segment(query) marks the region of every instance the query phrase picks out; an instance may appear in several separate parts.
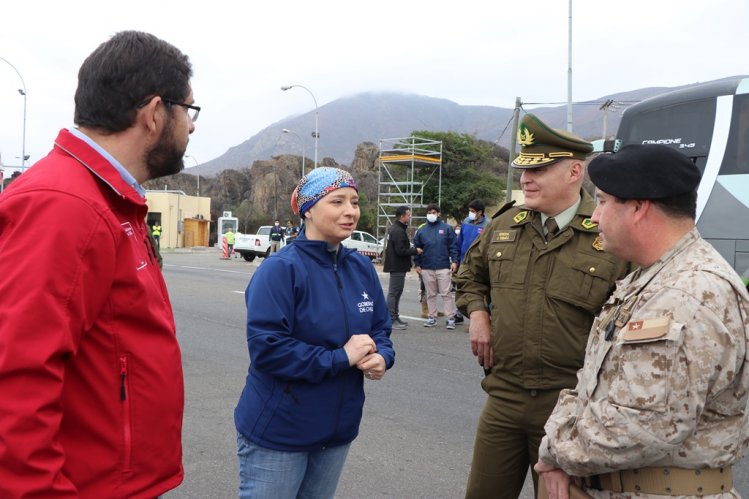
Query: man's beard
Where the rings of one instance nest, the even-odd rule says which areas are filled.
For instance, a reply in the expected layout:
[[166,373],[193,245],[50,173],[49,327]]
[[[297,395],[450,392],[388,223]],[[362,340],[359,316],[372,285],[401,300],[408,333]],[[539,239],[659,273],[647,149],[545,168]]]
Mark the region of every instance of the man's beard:
[[180,172],[184,167],[184,155],[186,148],[179,149],[176,145],[176,141],[174,135],[173,121],[169,118],[157,144],[147,153],[146,160],[147,168],[149,179],[153,179],[175,174]]

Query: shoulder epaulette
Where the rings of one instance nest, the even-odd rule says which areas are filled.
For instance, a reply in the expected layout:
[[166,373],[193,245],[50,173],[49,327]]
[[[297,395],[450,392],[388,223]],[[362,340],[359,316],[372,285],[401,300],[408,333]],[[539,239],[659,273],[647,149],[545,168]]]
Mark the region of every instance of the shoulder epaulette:
[[510,209],[515,205],[516,201],[512,200],[501,207],[492,217],[492,219],[496,218]]

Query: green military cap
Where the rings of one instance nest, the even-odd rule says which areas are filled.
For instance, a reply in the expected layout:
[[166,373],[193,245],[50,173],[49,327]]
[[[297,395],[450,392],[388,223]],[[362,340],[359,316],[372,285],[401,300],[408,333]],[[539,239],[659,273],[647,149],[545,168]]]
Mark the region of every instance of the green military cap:
[[575,159],[584,160],[593,150],[593,144],[571,133],[550,127],[533,114],[528,113],[523,118],[518,130],[518,142],[521,146],[521,151],[512,163],[514,167],[522,169],[534,168],[551,164],[556,161],[563,159]]

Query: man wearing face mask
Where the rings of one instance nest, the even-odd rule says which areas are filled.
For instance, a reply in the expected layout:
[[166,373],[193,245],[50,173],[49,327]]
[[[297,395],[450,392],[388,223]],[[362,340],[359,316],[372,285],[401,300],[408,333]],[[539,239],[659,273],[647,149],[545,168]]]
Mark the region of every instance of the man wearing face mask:
[[284,240],[285,234],[285,230],[280,227],[280,222],[277,220],[275,220],[274,225],[271,229],[269,234],[270,242],[270,250],[271,254],[279,251],[281,242]]
[[458,262],[458,250],[455,232],[453,228],[439,218],[440,210],[436,204],[428,204],[427,209],[427,223],[416,232],[414,239],[414,245],[417,250],[421,249],[422,253],[414,256],[415,270],[421,274],[425,286],[428,309],[428,319],[423,326],[432,327],[436,326],[437,308],[437,294],[443,298],[444,312],[447,319],[446,329],[455,329],[455,304],[451,293],[452,273],[457,270]]
[[[577,370],[582,367],[588,334],[594,318],[620,279],[628,273],[629,266],[604,250],[597,226],[591,219],[595,205],[590,195],[582,189],[586,158],[593,148],[590,143],[568,132],[551,128],[531,114],[526,114],[517,132],[522,149],[512,166],[522,170],[521,182],[526,204],[516,207],[510,204],[502,208],[467,252],[456,277],[458,306],[470,319],[469,332],[472,351],[487,374],[481,384],[488,396],[478,424],[466,498],[515,499],[519,496],[529,465],[536,463],[545,423],[554,407],[561,389],[575,387]],[[539,478],[533,473],[534,486]]]
[[[485,203],[480,199],[475,199],[468,204],[469,214],[463,221],[461,225],[457,240],[459,251],[459,266],[462,261],[468,249],[475,239],[482,233],[488,224],[488,220],[485,215]],[[465,319],[458,310],[455,317],[456,323],[462,323]]]
[[467,217],[463,220],[458,237],[457,242],[459,250],[459,263],[462,262],[468,249],[475,239],[482,233],[489,222],[485,215],[485,203],[480,199],[475,199],[468,204],[469,213]]

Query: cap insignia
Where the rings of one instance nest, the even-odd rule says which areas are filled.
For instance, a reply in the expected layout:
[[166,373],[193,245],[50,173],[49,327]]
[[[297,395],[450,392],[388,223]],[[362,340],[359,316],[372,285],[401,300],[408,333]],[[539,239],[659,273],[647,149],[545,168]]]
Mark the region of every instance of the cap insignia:
[[591,218],[586,218],[581,222],[581,226],[586,229],[591,229],[597,227],[597,223],[592,222]]
[[533,133],[526,127],[526,125],[521,123],[518,130],[518,143],[522,146],[532,146],[535,142],[535,137]]
[[519,223],[523,221],[527,218],[528,212],[529,211],[522,211],[515,215],[513,219],[515,223]]

